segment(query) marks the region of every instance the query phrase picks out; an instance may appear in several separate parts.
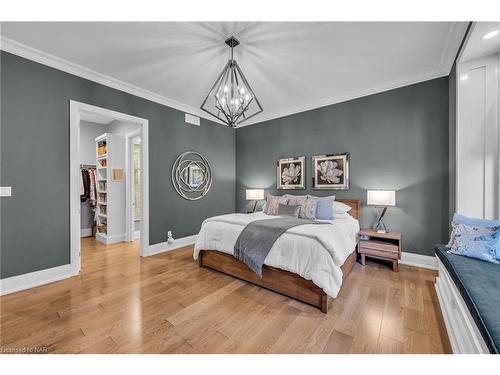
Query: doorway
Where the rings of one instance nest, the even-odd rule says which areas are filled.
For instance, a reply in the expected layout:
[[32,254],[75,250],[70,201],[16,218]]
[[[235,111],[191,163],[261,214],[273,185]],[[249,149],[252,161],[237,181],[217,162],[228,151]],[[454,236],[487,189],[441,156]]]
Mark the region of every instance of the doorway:
[[[139,236],[140,256],[146,255],[149,244],[148,200],[148,120],[103,108],[70,100],[70,228],[70,264],[75,275],[81,268],[81,245],[80,240],[83,230],[88,234],[88,229],[82,227],[82,218],[88,221],[88,215],[82,214],[82,168],[95,168],[95,202],[93,193],[91,200],[95,214],[95,231],[96,240],[105,245],[123,241],[132,241]],[[91,140],[95,151],[95,167],[81,143],[83,135],[87,137],[86,142],[89,142],[88,133],[84,127],[91,126],[84,121],[94,124],[108,124],[105,132]],[[84,152],[89,161],[82,163]],[[138,207],[137,212],[132,212],[133,205]],[[133,145],[129,150],[128,144]]]
[[141,206],[141,153],[141,142],[142,143],[140,131],[136,130],[131,132],[127,133],[126,137],[127,171],[127,176],[130,176],[127,180],[126,195],[126,212],[127,234],[127,241],[132,241],[139,238],[141,234],[140,229],[140,224],[142,215]]

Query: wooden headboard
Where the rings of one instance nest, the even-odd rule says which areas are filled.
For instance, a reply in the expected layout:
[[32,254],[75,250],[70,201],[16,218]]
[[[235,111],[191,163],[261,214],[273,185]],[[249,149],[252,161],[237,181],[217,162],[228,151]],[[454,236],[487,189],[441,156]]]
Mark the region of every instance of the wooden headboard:
[[351,207],[351,209],[348,213],[353,217],[358,220],[360,220],[361,209],[360,208],[360,200],[358,199],[344,199],[336,198],[335,200],[345,204]]

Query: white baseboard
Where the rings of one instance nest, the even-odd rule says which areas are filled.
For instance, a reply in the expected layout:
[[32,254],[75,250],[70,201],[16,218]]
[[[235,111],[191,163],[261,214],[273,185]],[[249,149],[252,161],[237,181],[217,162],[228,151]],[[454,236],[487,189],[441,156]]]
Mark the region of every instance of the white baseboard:
[[140,237],[140,230],[136,231],[134,233],[134,239],[139,239]]
[[100,235],[98,232],[96,235],[96,240],[107,245],[113,244],[115,243],[122,242],[126,240],[126,234],[121,234],[112,236],[108,236]]
[[70,264],[60,266],[38,271],[11,277],[0,280],[0,295],[4,295],[35,287],[68,278],[77,275],[72,268]]
[[169,251],[190,245],[192,245],[196,242],[198,235],[191,235],[193,236],[182,237],[184,238],[175,239],[173,243],[171,244],[164,242],[152,245],[149,246],[146,252],[143,256],[150,256]]
[[422,268],[434,270],[438,270],[438,262],[436,256],[429,256],[423,255],[407,252],[402,252],[400,261],[399,259],[399,264],[407,265]]
[[82,228],[80,231],[80,237],[88,237],[92,236],[92,228]]

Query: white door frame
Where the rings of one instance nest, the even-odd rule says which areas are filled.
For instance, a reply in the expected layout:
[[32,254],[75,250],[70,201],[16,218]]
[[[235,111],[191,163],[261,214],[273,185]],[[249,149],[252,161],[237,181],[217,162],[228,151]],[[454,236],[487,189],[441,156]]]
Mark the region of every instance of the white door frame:
[[[135,238],[135,228],[134,226],[135,206],[131,204],[134,200],[134,191],[135,187],[134,174],[134,165],[132,148],[135,137],[141,137],[141,132],[139,128],[130,132],[125,135],[126,143],[126,171],[125,175],[126,189],[126,238],[127,241],[133,241]],[[142,184],[141,186],[141,197],[142,195]],[[141,147],[142,145],[142,138],[141,140]]]
[[149,240],[149,176],[148,143],[149,139],[148,134],[148,129],[149,121],[145,119],[76,101],[70,99],[70,119],[69,123],[70,131],[70,261],[71,269],[73,274],[78,274],[81,266],[80,253],[80,208],[79,189],[80,167],[80,120],[82,111],[90,112],[109,116],[121,121],[138,124],[140,126],[141,146],[141,218],[140,229],[141,233],[140,244],[140,255],[144,256],[148,255]]

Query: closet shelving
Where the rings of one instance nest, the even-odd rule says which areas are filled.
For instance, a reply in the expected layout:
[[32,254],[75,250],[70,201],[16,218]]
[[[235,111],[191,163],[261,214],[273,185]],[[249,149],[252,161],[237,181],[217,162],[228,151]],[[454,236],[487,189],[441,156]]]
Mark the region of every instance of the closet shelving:
[[96,239],[101,242],[108,244],[122,241],[124,237],[123,219],[124,211],[125,187],[124,180],[114,182],[111,178],[113,169],[124,169],[125,141],[124,137],[117,134],[105,133],[95,139],[96,145],[97,195],[97,207],[96,212],[97,230]]

